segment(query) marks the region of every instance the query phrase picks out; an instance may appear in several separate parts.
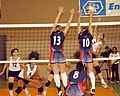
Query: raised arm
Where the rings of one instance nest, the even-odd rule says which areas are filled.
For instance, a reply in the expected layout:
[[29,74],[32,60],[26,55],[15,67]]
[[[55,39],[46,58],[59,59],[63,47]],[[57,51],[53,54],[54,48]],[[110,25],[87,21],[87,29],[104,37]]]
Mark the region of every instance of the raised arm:
[[0,74],[1,75],[5,72],[6,68],[10,65],[6,64],[5,64],[1,73]]
[[64,7],[59,7],[59,9],[58,7],[59,11],[56,18],[53,26],[51,32],[53,32],[54,31],[57,24],[58,23],[62,13],[64,12]]
[[63,32],[64,32],[64,35],[66,35],[71,23],[75,12],[76,11],[72,8],[70,11],[70,15],[71,14],[67,24]]
[[[97,24],[94,28],[94,37],[97,38],[98,32],[97,33],[98,28]],[[98,22],[101,22],[101,18],[98,18]]]
[[102,42],[96,50],[96,56],[99,57],[103,46]]
[[92,24],[92,20],[94,11],[92,10],[90,10],[90,14],[89,25],[89,31],[91,34],[92,35],[93,35]]
[[80,24],[81,22],[81,16],[82,16],[80,11],[78,11],[78,34],[82,31],[81,28]]

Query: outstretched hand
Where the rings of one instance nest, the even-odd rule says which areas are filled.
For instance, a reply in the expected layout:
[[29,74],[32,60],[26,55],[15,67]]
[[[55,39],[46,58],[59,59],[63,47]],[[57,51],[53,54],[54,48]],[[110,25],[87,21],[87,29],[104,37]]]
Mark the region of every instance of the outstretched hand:
[[82,16],[82,14],[80,10],[76,12],[79,14],[77,15]]
[[58,8],[60,13],[63,13],[64,11],[64,7],[60,7]]
[[70,14],[74,14],[75,12],[76,11],[72,8],[73,9],[69,10]]

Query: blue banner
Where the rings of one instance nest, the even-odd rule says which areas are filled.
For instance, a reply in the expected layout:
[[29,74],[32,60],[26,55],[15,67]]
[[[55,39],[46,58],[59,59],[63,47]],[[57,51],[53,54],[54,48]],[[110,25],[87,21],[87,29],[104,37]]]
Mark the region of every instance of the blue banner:
[[81,11],[83,16],[87,16],[88,14],[87,10],[88,6],[93,6],[95,10],[94,15],[97,16],[101,15],[104,16],[106,15],[106,0],[79,0],[79,7]]

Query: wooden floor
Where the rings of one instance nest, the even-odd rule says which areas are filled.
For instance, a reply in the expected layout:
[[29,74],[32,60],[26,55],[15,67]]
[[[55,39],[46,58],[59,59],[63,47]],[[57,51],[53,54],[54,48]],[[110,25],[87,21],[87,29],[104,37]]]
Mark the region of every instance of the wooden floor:
[[[115,91],[111,88],[106,89],[99,87],[97,87],[96,91],[95,96],[118,96],[113,92]],[[57,96],[57,90],[53,87],[52,87],[48,89],[48,93],[47,96]],[[8,91],[7,89],[0,89],[0,96],[9,96]],[[30,88],[29,91],[30,92],[32,96],[38,96],[35,94],[37,94],[36,90],[34,88]],[[18,96],[25,96],[24,92],[23,92]]]

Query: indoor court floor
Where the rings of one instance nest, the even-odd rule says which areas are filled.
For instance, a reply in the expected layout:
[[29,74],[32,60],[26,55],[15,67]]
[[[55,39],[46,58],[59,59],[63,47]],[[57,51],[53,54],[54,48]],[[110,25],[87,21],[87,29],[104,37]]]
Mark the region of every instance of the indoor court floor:
[[[108,89],[105,89],[101,87],[99,83],[96,84],[97,88],[96,86],[96,91],[95,96],[120,96],[120,84],[114,83],[115,84],[108,83],[109,87]],[[7,87],[7,83],[3,82],[1,83],[0,84],[0,89],[1,87],[0,92],[0,96],[9,96],[8,90]],[[56,88],[52,85],[48,90],[47,96],[57,96],[57,92]],[[31,96],[38,96],[36,95],[37,93],[37,92],[35,88],[28,88],[28,89],[31,94]],[[25,96],[24,92],[23,92],[18,96]],[[85,95],[88,96],[90,95]]]

